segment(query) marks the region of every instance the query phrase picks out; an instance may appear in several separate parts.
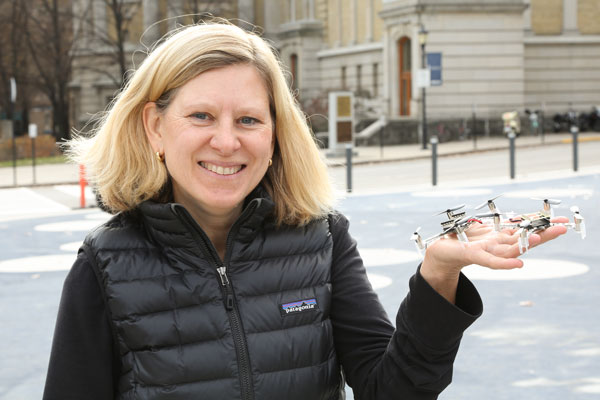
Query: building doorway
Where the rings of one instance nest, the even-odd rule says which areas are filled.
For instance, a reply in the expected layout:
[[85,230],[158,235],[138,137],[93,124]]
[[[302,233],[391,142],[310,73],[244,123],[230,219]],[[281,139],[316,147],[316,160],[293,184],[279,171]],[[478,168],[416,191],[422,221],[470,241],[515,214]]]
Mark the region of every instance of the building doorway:
[[403,37],[397,41],[398,66],[399,78],[399,89],[398,93],[399,103],[399,116],[410,116],[411,88],[412,79],[411,76],[411,40],[407,37]]

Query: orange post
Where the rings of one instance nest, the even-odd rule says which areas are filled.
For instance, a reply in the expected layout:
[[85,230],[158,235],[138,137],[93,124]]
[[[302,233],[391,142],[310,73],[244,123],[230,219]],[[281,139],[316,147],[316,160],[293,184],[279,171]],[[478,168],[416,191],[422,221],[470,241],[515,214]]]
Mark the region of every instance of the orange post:
[[80,195],[80,206],[81,208],[85,208],[86,203],[85,198],[85,186],[87,185],[87,181],[85,177],[85,167],[82,163],[79,166],[79,173]]

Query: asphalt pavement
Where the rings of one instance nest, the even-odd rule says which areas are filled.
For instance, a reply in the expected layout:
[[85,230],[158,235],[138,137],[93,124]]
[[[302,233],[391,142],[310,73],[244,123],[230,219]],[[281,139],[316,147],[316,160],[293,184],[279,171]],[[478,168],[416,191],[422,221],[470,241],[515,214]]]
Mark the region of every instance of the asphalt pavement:
[[[580,134],[581,168],[577,173],[571,169],[569,135],[547,135],[543,144],[539,137],[517,139],[517,149],[524,159],[518,159],[516,179],[507,177],[506,158],[507,141],[503,138],[440,144],[441,164],[446,172],[440,173],[441,183],[433,188],[429,180],[430,150],[422,150],[420,145],[385,147],[382,155],[379,148],[357,148],[354,158],[355,187],[352,194],[345,194],[344,158],[328,158],[332,178],[340,189],[339,209],[350,218],[352,235],[357,239],[370,279],[392,320],[407,290],[408,278],[415,272],[419,258],[409,238],[416,226],[422,226],[423,235],[437,233],[439,220],[431,216],[437,211],[464,202],[468,209],[498,194],[504,193],[497,203],[501,209],[521,212],[537,210],[541,204],[530,197],[554,197],[564,202],[556,208],[557,214],[570,215],[569,207],[577,205],[586,219],[587,237],[584,241],[572,231],[552,244],[536,249],[524,256],[525,267],[508,275],[471,266],[465,270],[480,292],[484,302],[484,315],[465,333],[456,363],[453,384],[439,398],[443,400],[484,399],[584,400],[600,398],[600,282],[600,248],[595,245],[600,223],[600,143],[595,143],[600,135]],[[88,231],[109,217],[94,207],[93,194],[86,188],[86,204],[82,209],[77,167],[71,165],[37,166],[35,186],[27,177],[27,166],[18,171],[19,187],[12,187],[13,172],[11,168],[0,169],[0,264],[0,367],[0,400],[37,399],[41,397],[62,283],[74,259],[78,247]],[[544,160],[552,161],[535,169]]]

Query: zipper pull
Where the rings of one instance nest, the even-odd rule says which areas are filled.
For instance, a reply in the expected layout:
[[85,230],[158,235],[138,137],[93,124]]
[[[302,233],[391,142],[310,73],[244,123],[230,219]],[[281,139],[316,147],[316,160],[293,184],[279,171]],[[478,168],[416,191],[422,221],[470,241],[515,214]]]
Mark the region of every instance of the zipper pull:
[[231,311],[234,309],[234,302],[233,295],[230,293],[228,293],[226,297],[226,305],[225,303],[226,310]]
[[226,273],[226,267],[224,266],[222,266],[217,268],[221,281],[222,285],[226,287],[229,285],[229,281],[227,276]]

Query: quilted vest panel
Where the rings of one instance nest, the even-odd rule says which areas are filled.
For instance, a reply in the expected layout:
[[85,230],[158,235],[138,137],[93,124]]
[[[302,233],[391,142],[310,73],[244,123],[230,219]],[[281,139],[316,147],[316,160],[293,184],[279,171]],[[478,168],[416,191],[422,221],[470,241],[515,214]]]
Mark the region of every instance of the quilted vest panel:
[[[200,228],[185,224],[183,207],[146,202],[137,211],[119,215],[90,234],[84,243],[92,252],[110,313],[122,362],[122,372],[118,389],[119,399],[241,399],[244,374],[240,370],[240,357],[220,277],[216,270],[218,263],[207,249]],[[263,199],[254,199],[252,211],[230,239],[226,266],[249,357],[251,399],[337,399],[340,387],[339,368],[333,344],[333,334],[330,320],[332,240],[326,220],[315,221],[304,227],[275,227],[266,221],[272,205]]]

